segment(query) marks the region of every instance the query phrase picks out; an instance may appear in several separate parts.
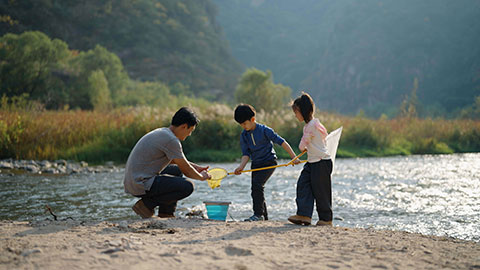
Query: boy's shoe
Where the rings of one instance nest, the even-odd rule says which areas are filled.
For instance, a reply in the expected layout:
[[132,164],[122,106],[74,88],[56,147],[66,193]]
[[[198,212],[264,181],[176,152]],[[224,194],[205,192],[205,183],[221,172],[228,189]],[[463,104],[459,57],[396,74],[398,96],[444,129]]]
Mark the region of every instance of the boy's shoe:
[[262,216],[258,216],[255,215],[251,216],[251,217],[244,220],[245,221],[251,222],[254,221],[263,221],[264,219],[264,217]]
[[158,217],[163,218],[175,218],[175,215],[174,214],[164,213],[158,213]]
[[297,215],[293,215],[288,218],[289,221],[295,224],[302,225],[310,225],[311,223],[311,219],[310,217]]
[[149,218],[153,216],[154,215],[154,211],[145,206],[142,199],[140,199],[140,200],[136,202],[134,206],[132,208],[134,212],[143,218]]
[[329,227],[333,226],[332,221],[327,221],[319,220],[316,224],[316,226],[331,226]]

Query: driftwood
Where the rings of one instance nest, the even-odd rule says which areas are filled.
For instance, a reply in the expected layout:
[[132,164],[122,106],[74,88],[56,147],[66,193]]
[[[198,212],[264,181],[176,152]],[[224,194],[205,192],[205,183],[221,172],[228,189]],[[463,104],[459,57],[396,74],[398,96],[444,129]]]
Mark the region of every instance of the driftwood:
[[[53,217],[56,222],[58,220],[57,215],[54,214],[51,208],[47,205],[45,205],[47,210],[48,210],[48,211]],[[67,217],[64,219],[62,220],[69,220],[67,219],[75,220],[72,217]]]

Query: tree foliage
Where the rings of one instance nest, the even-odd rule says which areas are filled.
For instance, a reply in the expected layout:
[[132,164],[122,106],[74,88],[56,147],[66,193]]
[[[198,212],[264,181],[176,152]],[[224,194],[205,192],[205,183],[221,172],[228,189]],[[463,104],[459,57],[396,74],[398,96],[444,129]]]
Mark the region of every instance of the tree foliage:
[[70,55],[67,44],[61,40],[55,39],[52,40],[44,34],[40,32],[27,32],[21,35],[7,34],[0,38],[0,72],[1,92],[9,97],[26,94],[32,98],[41,100],[43,102],[48,104],[54,99],[65,99],[65,86],[62,80],[54,74],[64,68]]
[[[0,35],[7,33],[20,33],[30,30],[39,30],[51,37],[63,40],[76,50],[89,51],[100,45],[119,56],[131,78],[146,81],[162,81],[170,85],[180,82],[189,86],[198,95],[207,94],[210,90],[220,89],[222,94],[218,97],[225,97],[234,87],[242,67],[231,55],[229,47],[216,20],[217,7],[209,0],[137,0],[73,1],[51,0],[47,1],[29,0],[0,1],[0,14],[4,19],[0,20]],[[116,99],[117,82],[111,82],[108,72],[104,72],[112,92],[112,98]]]
[[37,31],[20,34],[7,34],[0,38],[0,79],[1,87],[0,96],[5,95],[6,97],[25,96],[32,100],[36,100],[44,104],[49,109],[57,109],[66,107],[87,109],[98,108],[106,109],[112,105],[112,101],[119,98],[118,94],[125,88],[129,81],[128,77],[119,58],[99,45],[93,49],[86,52],[70,51],[66,43],[57,39],[52,40],[43,33]]
[[95,109],[100,110],[106,110],[111,108],[111,102],[110,93],[107,80],[102,70],[97,70],[92,72],[88,78],[90,102]]
[[290,88],[280,84],[274,84],[272,77],[272,73],[270,71],[264,72],[254,68],[250,68],[245,71],[240,80],[235,92],[235,97],[238,103],[247,103],[253,106],[258,110],[272,111],[276,109],[280,109],[288,102],[291,97],[291,90]]

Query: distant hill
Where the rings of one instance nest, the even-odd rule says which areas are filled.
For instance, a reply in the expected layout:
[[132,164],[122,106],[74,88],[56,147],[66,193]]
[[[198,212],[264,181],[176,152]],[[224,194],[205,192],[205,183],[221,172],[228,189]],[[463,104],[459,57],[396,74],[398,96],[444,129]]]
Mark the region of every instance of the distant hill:
[[54,0],[50,1],[23,0],[15,1],[0,1],[0,35],[7,33],[21,33],[28,30],[37,30],[45,33],[52,38],[58,38],[67,42],[71,48],[85,51],[93,48],[98,44],[117,54],[121,59],[131,78],[142,80],[160,80],[169,84],[180,82],[188,86],[198,95],[220,99],[224,96],[229,96],[244,68],[232,55],[221,28],[216,20],[217,8],[210,0],[121,0],[97,1],[93,0],[77,1]]
[[295,93],[303,89],[311,93],[320,108],[354,114],[363,109],[369,115],[377,116],[382,113],[394,114],[405,97],[411,93],[416,78],[418,82],[417,96],[420,102],[419,110],[425,115],[444,115],[455,111],[474,102],[474,97],[480,95],[480,0],[453,1],[445,0],[433,0],[419,1],[411,0],[397,1],[375,0],[296,0],[213,0],[219,7],[218,20],[222,26],[231,45],[234,56],[247,66],[272,71],[275,77],[275,81],[292,87]]

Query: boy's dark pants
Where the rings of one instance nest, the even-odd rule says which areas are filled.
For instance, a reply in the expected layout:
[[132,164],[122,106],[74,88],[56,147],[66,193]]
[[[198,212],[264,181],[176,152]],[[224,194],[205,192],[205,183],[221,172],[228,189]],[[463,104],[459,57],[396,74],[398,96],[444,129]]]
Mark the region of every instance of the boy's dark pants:
[[[252,172],[252,177],[251,194],[253,201],[253,205],[254,215],[259,216],[264,216],[265,220],[268,220],[268,216],[266,204],[264,194],[264,188],[265,184],[270,177],[273,173],[275,169],[274,167],[273,169],[263,170]],[[252,164],[251,168],[253,169],[271,166],[277,165],[276,160],[266,162],[257,164]]]
[[177,201],[187,197],[194,191],[194,184],[190,181],[184,178],[182,173],[177,165],[169,165],[162,171],[160,175],[156,176],[150,190],[146,192],[146,194],[141,196],[144,203],[148,208],[153,209],[157,206],[159,206],[158,213],[167,214],[173,214],[175,212]]
[[332,202],[331,195],[331,183],[332,163],[330,159],[312,163],[306,163],[297,182],[297,196],[296,200],[297,206],[297,215],[312,217],[314,201],[316,203],[319,219],[325,221],[331,221],[333,217],[331,206]]

